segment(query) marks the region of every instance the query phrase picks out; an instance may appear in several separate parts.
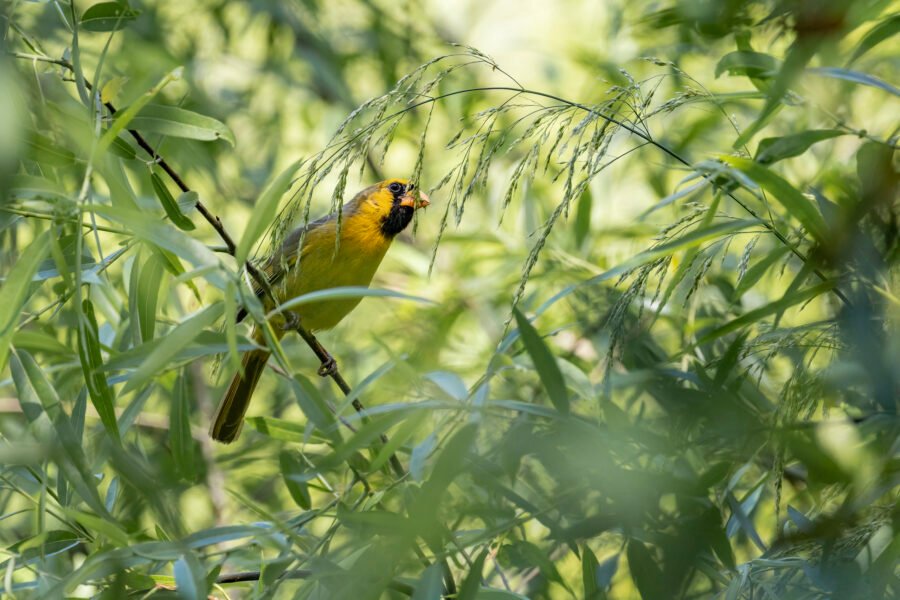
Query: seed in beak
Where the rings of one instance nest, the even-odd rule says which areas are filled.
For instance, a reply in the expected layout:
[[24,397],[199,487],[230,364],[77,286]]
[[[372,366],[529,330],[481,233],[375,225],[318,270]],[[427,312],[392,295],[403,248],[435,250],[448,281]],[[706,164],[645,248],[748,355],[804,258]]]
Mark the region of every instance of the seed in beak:
[[408,191],[401,199],[400,206],[410,207],[414,209],[423,208],[430,204],[430,198],[424,192]]

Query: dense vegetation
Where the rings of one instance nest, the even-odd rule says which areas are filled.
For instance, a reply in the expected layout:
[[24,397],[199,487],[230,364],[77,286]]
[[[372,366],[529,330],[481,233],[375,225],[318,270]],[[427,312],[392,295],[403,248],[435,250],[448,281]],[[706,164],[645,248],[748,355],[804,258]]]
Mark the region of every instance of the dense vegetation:
[[[691,0],[549,3],[553,10],[461,2],[443,8],[385,1],[12,2],[0,6],[0,535],[4,594],[12,598],[96,597],[507,598],[894,598],[900,596],[899,257],[900,3],[889,0]],[[287,335],[277,347],[237,444],[217,446],[206,435],[211,412],[250,341],[251,323],[234,324],[240,306],[265,323],[248,271],[290,228],[337,208],[354,191],[387,176],[412,177],[433,201],[392,249],[370,291],[340,290],[333,294],[370,295],[350,317],[318,339],[337,359],[342,387],[315,374],[320,360],[300,336]],[[512,66],[478,44],[512,31],[534,43]]]

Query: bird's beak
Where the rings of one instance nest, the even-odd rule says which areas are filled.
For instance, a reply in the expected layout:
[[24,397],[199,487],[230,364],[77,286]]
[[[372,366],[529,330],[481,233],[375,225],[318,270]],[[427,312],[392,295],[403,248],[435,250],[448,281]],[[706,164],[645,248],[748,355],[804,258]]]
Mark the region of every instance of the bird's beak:
[[410,190],[404,194],[400,201],[399,205],[409,207],[416,209],[427,207],[430,203],[429,197],[423,192],[414,190]]

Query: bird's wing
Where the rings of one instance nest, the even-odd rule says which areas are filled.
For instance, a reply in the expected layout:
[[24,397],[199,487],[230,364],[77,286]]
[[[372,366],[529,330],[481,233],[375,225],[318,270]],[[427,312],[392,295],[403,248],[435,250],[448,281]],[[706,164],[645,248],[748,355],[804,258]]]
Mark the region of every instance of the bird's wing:
[[[261,269],[267,278],[270,287],[276,285],[296,263],[298,258],[302,258],[305,250],[301,245],[303,239],[310,233],[334,219],[334,215],[328,215],[295,229],[285,237],[280,249],[263,264]],[[254,294],[261,299],[264,295],[264,291],[258,284],[254,283]],[[238,311],[236,321],[240,322],[245,318],[247,311],[244,307]]]

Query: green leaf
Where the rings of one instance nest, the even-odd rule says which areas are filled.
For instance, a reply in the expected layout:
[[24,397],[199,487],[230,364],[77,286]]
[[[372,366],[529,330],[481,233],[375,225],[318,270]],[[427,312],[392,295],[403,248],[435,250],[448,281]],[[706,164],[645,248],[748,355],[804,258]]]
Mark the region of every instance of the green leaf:
[[733,301],[737,301],[758,282],[775,263],[784,258],[784,256],[790,252],[790,248],[783,246],[778,246],[769,251],[769,253],[759,261],[750,267],[738,283],[733,296]]
[[567,585],[561,576],[553,562],[548,555],[546,551],[542,549],[535,544],[524,540],[519,540],[502,547],[501,551],[505,553],[510,561],[517,567],[538,567],[541,573],[547,580],[555,582],[568,589]]
[[302,443],[306,441],[309,433],[305,425],[284,419],[260,416],[245,417],[245,424],[262,434],[274,439],[290,442]]
[[598,587],[597,576],[597,572],[599,568],[599,563],[594,553],[587,545],[582,545],[582,568],[583,598],[586,600],[597,600],[605,597],[605,592]]
[[70,151],[62,146],[54,140],[37,132],[31,131],[26,141],[29,158],[42,164],[57,167],[67,167],[75,163],[75,155]]
[[807,301],[829,291],[835,287],[836,281],[825,281],[811,288],[784,297],[767,305],[758,308],[746,313],[739,317],[706,333],[696,341],[695,346],[708,343],[722,336],[756,322],[766,317],[782,311],[790,307]]
[[891,94],[896,96],[900,96],[900,89],[876,77],[857,71],[833,67],[808,68],[806,72],[831,78],[839,79],[867,86],[878,88]]
[[49,250],[48,238],[50,234],[48,230],[34,239],[25,249],[12,266],[0,289],[0,372],[6,366],[11,341],[15,335],[21,311],[28,298],[32,280],[37,272],[39,266]]
[[107,432],[115,442],[120,442],[120,436],[115,411],[115,398],[102,370],[103,364],[99,338],[98,328],[91,300],[85,299],[82,304],[78,330],[78,345],[80,362],[91,400]]
[[556,360],[543,340],[529,321],[518,309],[514,308],[513,311],[522,341],[540,377],[542,383],[550,399],[559,412],[565,414],[569,413],[569,399],[565,381]]
[[121,136],[117,136],[112,142],[109,147],[109,151],[111,155],[128,160],[134,160],[137,158],[137,154],[134,148],[125,140]]
[[191,387],[187,373],[183,371],[176,382],[174,391],[170,417],[169,439],[175,464],[179,474],[184,480],[193,481],[196,477],[194,442],[192,435],[190,421],[190,408],[195,395],[191,393]]
[[384,466],[388,461],[415,433],[428,415],[425,411],[412,413],[408,419],[393,433],[386,444],[380,449],[378,454],[369,467],[373,472],[378,470]]
[[83,526],[94,535],[99,534],[107,537],[109,541],[121,546],[127,546],[130,542],[127,532],[116,522],[98,517],[94,515],[71,509],[63,508],[65,515],[75,520]]
[[46,416],[52,424],[62,450],[56,458],[57,465],[64,473],[67,480],[90,508],[103,517],[112,520],[112,516],[108,513],[96,487],[96,479],[90,470],[79,439],[76,435],[53,386],[46,378],[41,368],[28,353],[18,351],[11,356],[10,366],[18,397],[23,413],[29,421],[34,422]]
[[352,298],[377,297],[395,298],[429,304],[435,304],[435,302],[426,298],[385,289],[356,286],[343,286],[310,292],[290,299],[277,307],[267,314],[267,319],[275,316],[282,310],[289,310],[306,304],[328,300],[336,300]]
[[[405,414],[401,412],[396,412],[381,416],[373,419],[359,427],[352,436],[334,449],[333,453],[318,461],[316,466],[321,470],[329,470],[350,459],[353,454],[362,449],[366,448],[379,440],[380,435],[384,433],[404,418]],[[328,430],[322,433],[328,434]]]
[[713,382],[713,386],[720,387],[727,381],[729,377],[739,373],[739,362],[741,353],[744,348],[744,343],[748,334],[745,332],[736,337],[722,356],[717,366]]
[[82,29],[93,32],[108,32],[122,29],[139,15],[140,11],[135,10],[123,3],[117,2],[102,2],[91,6],[83,13],[80,23]]
[[867,33],[859,43],[847,63],[848,65],[853,63],[863,55],[880,43],[900,33],[900,14],[895,14],[886,18],[880,22]]
[[180,323],[165,335],[165,343],[156,347],[137,370],[132,374],[122,392],[123,394],[142,387],[157,376],[167,368],[170,362],[178,353],[182,349],[189,344],[205,329],[211,326],[222,314],[224,306],[220,301],[195,314]]
[[755,121],[741,133],[733,144],[733,148],[741,148],[763,128],[785,104],[785,99],[793,82],[802,72],[811,59],[822,42],[822,38],[818,36],[798,36],[788,49],[784,61],[778,70],[777,74],[766,89],[767,99],[766,103],[759,113]]
[[475,600],[481,586],[482,576],[485,561],[490,550],[489,546],[484,548],[473,563],[465,579],[459,589],[457,600]]
[[273,533],[269,527],[260,525],[230,525],[203,530],[190,534],[181,540],[183,544],[190,548],[197,549],[233,541],[239,539],[251,537],[267,537]]
[[174,563],[174,573],[178,597],[187,600],[205,600],[207,596],[206,574],[202,566],[197,558],[192,552],[187,552]]
[[178,204],[161,179],[156,173],[151,173],[151,181],[155,193],[170,220],[180,229],[186,231],[190,231],[195,229],[194,223],[186,216],[182,212]]
[[214,118],[178,107],[156,104],[147,104],[133,120],[130,128],[144,132],[155,133],[173,137],[205,141],[225,140],[233,147],[235,143],[234,133],[222,122]]
[[[757,220],[731,220],[704,228],[694,230],[679,238],[666,242],[655,247],[644,251],[615,267],[599,275],[567,287],[542,304],[535,312],[536,317],[541,315],[554,304],[582,287],[594,285],[612,279],[637,267],[662,257],[671,255],[678,251],[697,246],[711,239],[751,226],[759,224]],[[515,332],[504,340],[503,345],[508,345]]]
[[132,267],[132,272],[136,275],[132,279],[133,285],[130,291],[129,300],[133,302],[132,316],[136,321],[136,330],[139,334],[138,343],[145,343],[153,340],[155,333],[157,306],[162,283],[163,267],[162,262],[156,255],[152,254],[139,266],[137,259]]
[[45,178],[36,176],[20,174],[9,177],[9,192],[12,197],[20,199],[45,199],[71,201],[69,193],[65,188],[55,182]]
[[[207,331],[202,332],[190,343],[179,351],[173,359],[173,362],[181,362],[225,352],[228,348],[226,335],[219,331]],[[124,369],[138,368],[151,353],[168,343],[164,335],[114,355],[109,358],[103,366],[103,370],[108,373]],[[238,339],[238,351],[247,351],[260,348],[246,338],[241,335]]]
[[580,248],[587,238],[591,228],[591,216],[593,204],[593,197],[589,186],[587,186],[578,201],[576,210],[575,221],[573,231],[575,242],[575,246]]
[[767,138],[761,140],[757,148],[755,160],[763,164],[770,164],[786,158],[802,155],[811,146],[822,141],[847,134],[846,130],[828,129],[826,130],[809,130],[796,134],[781,137]]
[[291,496],[301,509],[310,511],[312,504],[311,498],[307,484],[308,479],[316,475],[310,471],[309,467],[296,451],[287,448],[279,454],[279,463],[282,477]]
[[12,345],[16,348],[26,350],[32,354],[41,352],[63,356],[69,358],[73,355],[73,350],[59,341],[55,336],[36,330],[20,329],[15,332],[12,341]]
[[235,258],[238,264],[242,264],[246,261],[250,251],[258,239],[271,224],[275,216],[281,196],[289,189],[295,173],[304,161],[297,161],[286,168],[271,182],[267,186],[257,201],[248,223],[242,235],[235,253]]
[[767,549],[763,541],[757,531],[750,516],[758,504],[762,489],[761,485],[747,493],[743,501],[739,502],[731,491],[726,494],[726,498],[729,505],[732,510],[732,514],[729,523],[732,526],[727,535],[730,536],[734,535],[738,528],[742,529],[747,535],[761,551],[765,552]]
[[[217,267],[221,264],[218,256],[205,245],[166,223],[149,219],[139,211],[119,207],[93,204],[83,208],[112,220],[124,224],[139,238],[148,242],[153,246],[166,250],[186,260],[198,268]],[[218,269],[209,269],[204,271],[205,279],[220,289],[227,288],[227,280]],[[168,269],[177,270],[181,266],[168,260],[164,263]],[[169,259],[166,255],[162,253],[162,258]]]
[[316,387],[305,377],[298,372],[290,382],[296,399],[301,409],[306,416],[322,433],[326,435],[336,443],[340,443],[341,438],[336,426],[336,419]]
[[481,588],[476,595],[476,600],[529,600],[527,597],[513,592],[499,589],[487,588]]
[[477,423],[467,423],[458,430],[444,445],[434,464],[431,474],[423,484],[419,494],[409,509],[409,514],[413,522],[420,523],[427,527],[430,521],[436,517],[438,507],[446,495],[446,491],[454,479],[466,470],[468,466],[467,456],[473,453],[478,431]]
[[748,51],[737,51],[726,54],[718,62],[714,71],[717,78],[727,71],[730,75],[744,75],[755,78],[770,78],[778,72],[779,62],[773,57],[763,53]]
[[442,575],[442,566],[440,562],[435,562],[426,568],[423,572],[418,582],[416,583],[412,597],[412,600],[441,600],[443,590]]
[[705,529],[711,546],[715,554],[719,559],[723,566],[732,570],[736,568],[735,559],[731,545],[721,521],[721,517],[717,508],[711,507],[706,513],[703,518]]
[[652,213],[659,209],[669,205],[681,199],[692,195],[696,192],[703,191],[710,183],[709,179],[703,178],[699,182],[676,191],[664,198],[651,207],[642,212],[639,218],[642,220]]
[[790,215],[797,219],[818,243],[825,243],[826,227],[824,221],[813,203],[787,181],[766,167],[749,159],[731,156],[722,156],[722,161],[739,170],[748,176],[761,187],[772,194],[785,208]]
[[433,371],[424,375],[424,378],[434,383],[444,395],[451,399],[463,402],[468,398],[468,390],[465,383],[460,376],[455,373],[447,371]]
[[164,76],[158,83],[132,103],[129,107],[118,113],[110,126],[101,137],[95,148],[93,156],[98,157],[105,152],[121,132],[125,130],[134,117],[140,112],[142,108],[150,102],[160,90],[173,81],[180,79],[183,70],[180,66]]
[[635,584],[644,600],[652,600],[670,596],[664,592],[662,581],[662,572],[655,559],[643,544],[637,540],[631,539],[628,544],[627,555],[630,573]]

